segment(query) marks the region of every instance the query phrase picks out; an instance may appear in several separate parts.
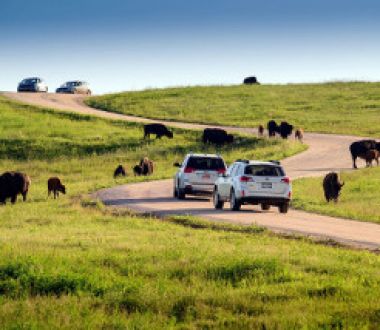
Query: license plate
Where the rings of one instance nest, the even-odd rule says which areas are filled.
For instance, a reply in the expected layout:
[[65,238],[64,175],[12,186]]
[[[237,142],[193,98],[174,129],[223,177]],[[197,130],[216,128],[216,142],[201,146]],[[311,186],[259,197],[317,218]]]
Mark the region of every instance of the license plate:
[[261,184],[261,187],[267,189],[271,189],[272,187],[272,183],[268,182],[265,182]]
[[202,179],[210,179],[211,178],[210,174],[204,174],[203,176],[202,174]]

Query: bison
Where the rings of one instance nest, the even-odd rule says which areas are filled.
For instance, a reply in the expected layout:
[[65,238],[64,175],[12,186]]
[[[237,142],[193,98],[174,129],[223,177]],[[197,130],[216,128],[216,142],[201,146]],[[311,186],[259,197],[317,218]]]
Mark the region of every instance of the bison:
[[264,134],[264,126],[263,125],[259,125],[258,128],[258,134],[261,138]]
[[338,200],[340,193],[341,189],[344,185],[344,182],[340,182],[339,178],[337,173],[333,172],[329,172],[324,178],[323,183],[324,194],[327,202],[331,202],[329,201],[332,200],[336,203]]
[[279,131],[280,135],[283,139],[287,139],[292,133],[293,129],[293,126],[289,124],[285,121],[282,121],[279,127]]
[[300,128],[296,130],[295,133],[295,139],[298,139],[301,143],[303,142],[303,138],[304,134],[303,129],[300,129]]
[[121,176],[125,177],[126,175],[126,171],[124,167],[125,166],[119,165],[117,165],[119,166],[115,169],[113,177],[115,178],[119,176]]
[[65,185],[62,184],[60,179],[57,177],[52,177],[48,179],[48,198],[53,191],[54,198],[55,200],[58,196],[59,198],[59,192],[66,194],[66,189]]
[[353,168],[357,169],[357,166],[356,162],[357,158],[361,158],[365,160],[366,159],[366,155],[369,150],[376,150],[380,151],[380,143],[378,143],[374,140],[358,140],[360,141],[353,142],[350,146],[349,148],[351,153],[353,164]]
[[150,160],[146,157],[142,158],[144,159],[141,159],[139,164],[134,166],[133,169],[134,175],[137,176],[143,175],[145,176],[153,174],[154,168],[154,164],[152,160]]
[[268,133],[269,137],[274,137],[279,131],[279,127],[275,121],[274,120],[270,120],[267,124]]
[[17,172],[4,172],[0,177],[0,204],[6,204],[6,200],[9,198],[11,199],[11,203],[14,204],[17,200],[17,194],[21,194],[23,198],[23,201],[26,201],[28,192],[31,182],[29,176],[23,173]]
[[149,139],[151,134],[157,135],[155,137],[160,139],[163,136],[165,136],[171,139],[172,137],[173,139],[173,132],[169,130],[168,129],[165,125],[157,123],[155,124],[148,124],[144,125],[144,140],[147,136]]
[[227,133],[224,129],[216,128],[206,128],[205,130],[204,128],[202,139],[203,143],[210,143],[218,145],[221,145],[227,143],[232,143],[234,140],[234,136],[231,134],[227,134]]
[[379,165],[379,161],[380,153],[379,151],[375,149],[370,149],[372,150],[368,150],[365,155],[366,166],[368,167],[372,166],[372,161],[375,160],[377,164],[377,166]]
[[256,77],[254,76],[249,76],[251,77],[247,77],[243,80],[243,84],[249,85],[254,84],[259,84],[259,83]]

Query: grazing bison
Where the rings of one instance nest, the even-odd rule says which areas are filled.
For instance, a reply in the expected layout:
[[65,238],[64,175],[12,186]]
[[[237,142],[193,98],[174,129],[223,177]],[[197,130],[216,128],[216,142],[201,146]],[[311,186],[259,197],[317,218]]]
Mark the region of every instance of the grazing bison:
[[113,177],[114,175],[114,179],[115,178],[119,176],[123,176],[124,177],[126,176],[126,172],[125,168],[121,165],[117,165],[119,166],[115,169],[114,173]]
[[210,143],[218,145],[221,145],[227,143],[231,143],[235,140],[232,134],[227,134],[227,133],[224,129],[216,128],[206,128],[205,130],[204,128],[202,139],[203,143]]
[[26,174],[18,172],[4,172],[0,177],[0,204],[6,204],[6,199],[10,198],[13,205],[17,200],[17,194],[21,194],[23,198],[23,201],[26,201],[27,195],[31,182],[30,178]]
[[267,124],[268,133],[269,137],[274,137],[279,131],[279,127],[275,121],[274,120],[270,120]]
[[158,124],[148,124],[144,125],[144,140],[147,136],[149,139],[151,134],[157,135],[156,136],[156,138],[160,138],[163,136],[165,136],[169,138],[173,138],[173,132],[169,130],[168,129],[165,125],[156,123]]
[[261,138],[264,134],[264,126],[263,125],[259,125],[258,128],[258,134]]
[[380,153],[379,151],[375,149],[372,149],[367,151],[365,156],[366,166],[368,167],[372,166],[373,159],[374,160],[375,160],[377,164],[377,166],[379,165],[379,161]]
[[154,164],[152,160],[150,160],[146,157],[142,158],[144,159],[141,159],[139,164],[134,166],[133,169],[134,175],[137,176],[143,175],[145,176],[153,174],[154,168]]
[[362,140],[354,142],[350,145],[350,150],[353,162],[353,168],[357,168],[356,161],[357,158],[361,158],[365,160],[366,159],[366,155],[369,150],[376,150],[380,151],[380,143],[376,143],[376,141],[374,140]]
[[302,144],[303,140],[304,133],[302,129],[297,129],[295,132],[295,139],[298,139]]
[[258,82],[256,77],[254,76],[250,76],[252,77],[247,77],[243,80],[243,84],[249,84],[247,85],[255,84],[259,84],[259,82]]
[[66,194],[66,189],[65,185],[62,184],[60,179],[57,177],[52,177],[48,179],[48,198],[53,191],[54,199],[56,199],[58,196],[59,198],[59,192]]
[[288,123],[283,121],[280,125],[279,127],[279,131],[280,135],[283,139],[287,139],[292,133],[293,130],[293,126],[289,124]]
[[334,172],[329,172],[325,177],[323,181],[323,184],[324,194],[327,202],[331,202],[329,201],[332,200],[336,203],[338,200],[341,189],[343,187],[344,183],[340,182],[339,179],[338,174]]

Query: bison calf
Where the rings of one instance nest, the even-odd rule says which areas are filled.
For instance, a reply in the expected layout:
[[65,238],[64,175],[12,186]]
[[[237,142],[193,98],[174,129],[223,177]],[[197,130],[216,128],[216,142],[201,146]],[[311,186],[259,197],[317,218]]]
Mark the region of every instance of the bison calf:
[[59,192],[66,194],[66,187],[63,185],[58,177],[53,177],[48,179],[48,195],[49,197],[52,191],[54,195],[54,199],[55,199],[59,196]]
[[332,200],[336,203],[338,200],[340,193],[342,186],[343,188],[344,182],[340,182],[339,179],[338,174],[334,172],[329,172],[325,177],[323,181],[323,184],[324,194],[327,202],[331,202],[329,201]]
[[263,125],[259,125],[258,128],[258,136],[261,137],[264,135],[264,126]]
[[302,129],[297,129],[295,132],[295,139],[298,139],[302,144],[303,140],[304,133]]
[[121,176],[125,177],[126,176],[126,172],[125,168],[121,165],[120,165],[115,169],[114,173],[113,177],[114,175],[114,179],[115,178],[119,176]]
[[21,194],[23,198],[23,201],[26,201],[28,192],[31,182],[29,176],[23,173],[17,172],[4,172],[0,177],[0,204],[6,204],[6,199],[10,198],[13,205],[17,200],[17,194]]
[[379,161],[380,153],[378,150],[374,149],[371,149],[367,151],[365,155],[366,166],[368,167],[372,166],[373,159],[374,160],[375,160],[377,164],[378,165],[379,165]]

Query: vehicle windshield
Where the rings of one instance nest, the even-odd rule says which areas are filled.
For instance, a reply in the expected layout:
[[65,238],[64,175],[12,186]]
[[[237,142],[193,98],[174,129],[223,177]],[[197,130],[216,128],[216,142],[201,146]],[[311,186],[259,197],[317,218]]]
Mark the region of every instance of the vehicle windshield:
[[31,78],[33,79],[26,79],[22,80],[22,81],[21,83],[26,85],[31,84],[37,83],[37,79],[35,78]]
[[285,175],[283,170],[281,167],[268,165],[250,165],[245,168],[245,173],[246,175],[259,176],[265,176],[274,177],[283,176]]
[[225,165],[223,160],[220,158],[199,157],[191,157],[188,162],[186,166],[197,170],[216,170],[225,169]]
[[75,81],[69,81],[62,85],[62,87],[74,87],[79,85],[79,82]]

